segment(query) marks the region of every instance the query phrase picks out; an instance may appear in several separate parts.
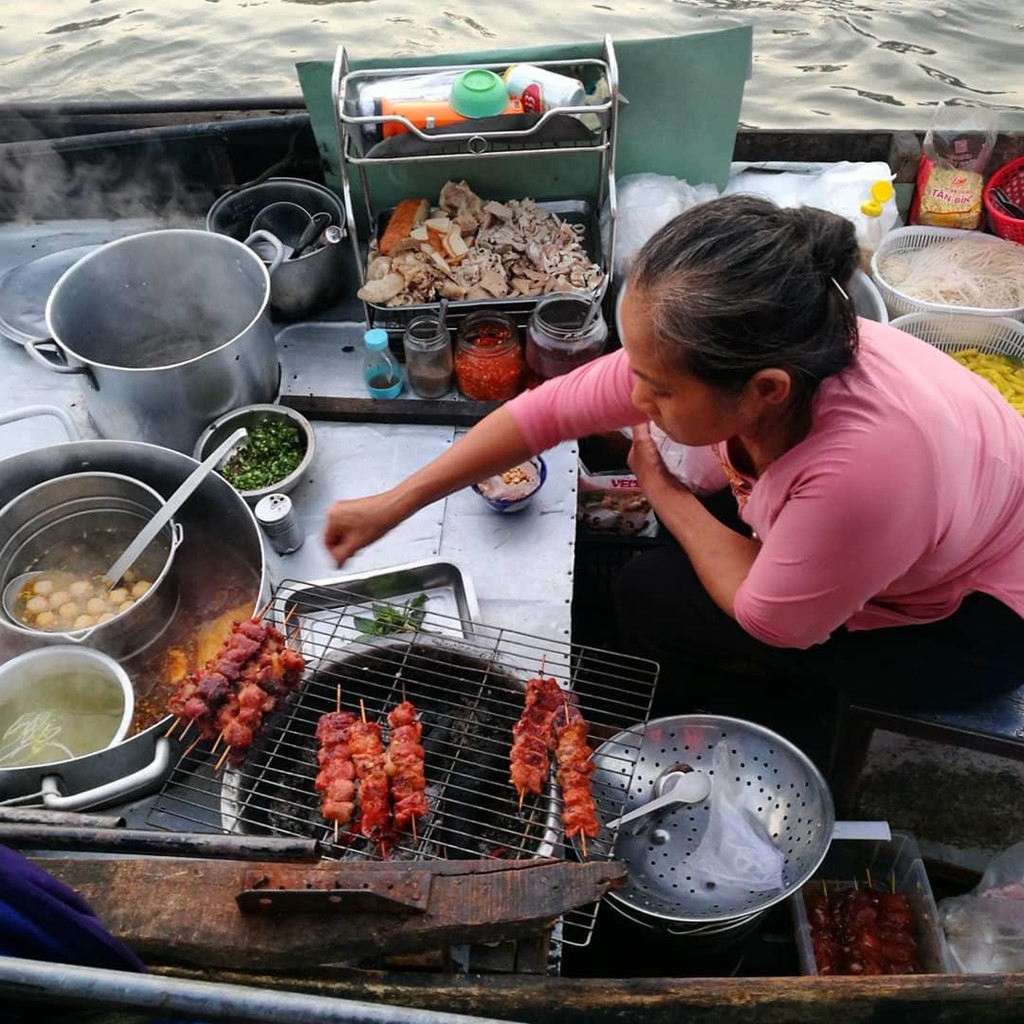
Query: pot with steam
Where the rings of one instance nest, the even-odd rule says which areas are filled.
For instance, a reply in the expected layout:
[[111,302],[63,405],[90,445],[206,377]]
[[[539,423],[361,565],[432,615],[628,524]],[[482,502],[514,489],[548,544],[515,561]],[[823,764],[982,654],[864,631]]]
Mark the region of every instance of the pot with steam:
[[[148,721],[138,717],[141,730],[98,752],[56,763],[0,770],[0,804],[42,804],[53,809],[72,810],[118,803],[156,788],[169,771],[176,742],[163,739],[172,718],[162,715],[163,697],[155,700],[150,692],[141,692],[138,663],[180,631],[182,622],[188,630],[207,613],[214,618],[240,604],[250,613],[259,607],[269,587],[260,530],[247,503],[221,476],[211,473],[176,515],[185,537],[175,553],[175,571],[179,578],[180,606],[164,636],[139,657],[122,663],[135,687],[136,708],[151,703],[154,709]],[[144,483],[166,500],[198,465],[191,457],[149,444],[106,440],[57,444],[0,460],[0,506],[47,480],[82,472],[118,473]],[[11,630],[0,633],[0,663],[45,644],[37,639]],[[231,582],[231,601],[221,601],[220,594]],[[198,595],[214,596],[215,600],[200,607]]]
[[[84,404],[102,437],[131,438],[189,453],[196,438],[213,419],[235,407],[272,401],[277,394],[279,375],[276,347],[269,315],[270,273],[260,258],[243,244],[228,237],[197,230],[168,229],[130,236],[102,246],[66,271],[50,294],[45,315],[53,342],[30,341],[25,347],[34,360],[57,373],[81,375]],[[56,344],[56,354],[45,350]]]

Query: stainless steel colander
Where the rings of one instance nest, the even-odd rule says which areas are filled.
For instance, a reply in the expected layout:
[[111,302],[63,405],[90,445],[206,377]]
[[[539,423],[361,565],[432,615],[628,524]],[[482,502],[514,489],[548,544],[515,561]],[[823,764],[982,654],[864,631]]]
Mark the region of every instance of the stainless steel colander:
[[629,867],[628,886],[609,894],[608,899],[630,918],[680,931],[712,933],[723,925],[741,926],[800,887],[819,868],[833,838],[834,806],[824,778],[807,756],[784,738],[757,724],[733,718],[705,715],[672,716],[648,722],[639,751],[635,752],[636,730],[607,740],[594,754],[594,785],[624,789],[633,757],[638,759],[624,808],[627,812],[651,800],[661,778],[672,771],[701,771],[713,776],[712,755],[719,742],[727,742],[741,773],[734,780],[746,789],[745,806],[784,855],[783,890],[766,892],[715,886],[713,880],[698,880],[687,871],[687,862],[704,835],[715,794],[715,779],[708,799],[696,804],[681,804],[653,814],[635,835],[629,825],[619,831],[614,856]]

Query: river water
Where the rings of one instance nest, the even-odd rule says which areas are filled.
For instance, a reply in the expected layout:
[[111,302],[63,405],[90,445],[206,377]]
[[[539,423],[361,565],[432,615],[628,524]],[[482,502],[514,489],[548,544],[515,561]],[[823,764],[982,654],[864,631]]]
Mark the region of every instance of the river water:
[[618,38],[660,36],[709,26],[724,18],[750,20],[755,26],[754,76],[747,86],[741,121],[759,127],[925,127],[940,99],[987,105],[998,110],[1001,128],[1024,130],[1024,4],[1019,0],[556,0],[516,0],[500,4],[475,0],[299,0],[0,0],[0,83],[3,100],[168,99],[286,95],[298,92],[293,63],[299,59],[331,58],[339,41],[359,56],[403,55],[595,38],[606,32]]

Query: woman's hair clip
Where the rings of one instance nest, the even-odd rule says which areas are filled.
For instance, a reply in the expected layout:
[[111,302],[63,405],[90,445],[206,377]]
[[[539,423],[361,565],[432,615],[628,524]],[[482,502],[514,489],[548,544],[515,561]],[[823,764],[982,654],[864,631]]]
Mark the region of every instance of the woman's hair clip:
[[850,302],[850,298],[847,293],[839,283],[835,277],[832,277],[831,280],[834,285],[842,296],[845,301]]

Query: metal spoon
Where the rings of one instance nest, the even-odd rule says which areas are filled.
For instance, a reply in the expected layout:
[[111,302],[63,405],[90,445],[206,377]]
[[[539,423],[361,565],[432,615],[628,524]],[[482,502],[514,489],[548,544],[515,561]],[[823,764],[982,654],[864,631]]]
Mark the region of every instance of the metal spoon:
[[[184,503],[212,472],[229,456],[248,433],[244,427],[234,432],[202,463],[189,475],[131,542],[123,553],[106,572],[105,576],[113,587],[136,561]],[[4,588],[2,598],[3,611],[14,623],[19,621],[13,610],[18,596],[26,586],[49,573],[45,571],[35,571],[19,575],[10,580]]]
[[655,789],[655,798],[616,819],[606,823],[606,827],[613,829],[622,827],[638,819],[646,817],[668,807],[682,803],[698,803],[706,799],[711,790],[711,778],[704,773],[697,771],[676,771],[668,773],[658,780]]
[[301,257],[304,253],[318,238],[331,223],[331,214],[326,212],[319,212],[314,215],[309,225],[304,231],[296,243],[294,250],[289,259],[295,259]]

